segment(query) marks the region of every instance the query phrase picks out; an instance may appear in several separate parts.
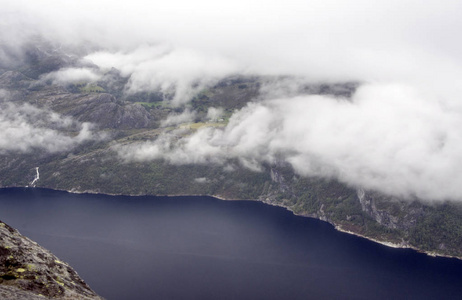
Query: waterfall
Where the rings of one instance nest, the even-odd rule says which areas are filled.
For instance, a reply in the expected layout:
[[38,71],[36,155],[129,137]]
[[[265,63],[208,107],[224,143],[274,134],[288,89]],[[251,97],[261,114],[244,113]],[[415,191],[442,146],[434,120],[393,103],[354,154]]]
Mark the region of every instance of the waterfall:
[[39,181],[40,176],[39,171],[39,167],[34,168],[36,169],[36,175],[32,182],[31,181],[30,186],[35,187],[35,184],[38,179]]

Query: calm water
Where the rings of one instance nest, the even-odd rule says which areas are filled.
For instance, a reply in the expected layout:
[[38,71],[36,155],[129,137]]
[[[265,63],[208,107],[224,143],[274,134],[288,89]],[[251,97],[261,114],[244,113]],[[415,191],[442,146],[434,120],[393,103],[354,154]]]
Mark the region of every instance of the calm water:
[[40,189],[0,189],[0,218],[71,264],[92,288],[108,299],[340,299],[460,299],[462,295],[462,262],[454,259],[434,258],[408,250],[388,248],[356,237],[338,232],[329,224],[316,220],[296,216],[283,209],[249,201],[229,202],[206,197],[134,197],[95,195],[78,195]]

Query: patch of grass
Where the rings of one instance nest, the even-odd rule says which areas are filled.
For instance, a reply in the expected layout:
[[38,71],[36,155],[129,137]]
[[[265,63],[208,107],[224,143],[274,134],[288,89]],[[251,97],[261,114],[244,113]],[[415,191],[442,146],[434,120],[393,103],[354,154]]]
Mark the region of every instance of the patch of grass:
[[80,88],[80,92],[85,93],[100,93],[105,92],[105,89],[97,85],[90,84],[86,84],[88,85],[82,86]]
[[139,104],[143,106],[147,109],[159,108],[160,109],[164,108],[168,108],[172,106],[166,101],[158,101],[156,102],[135,102],[135,104]]
[[203,127],[223,127],[227,124],[223,123],[213,123],[200,122],[196,123],[184,123],[179,125],[180,128],[187,128],[195,130],[197,130]]

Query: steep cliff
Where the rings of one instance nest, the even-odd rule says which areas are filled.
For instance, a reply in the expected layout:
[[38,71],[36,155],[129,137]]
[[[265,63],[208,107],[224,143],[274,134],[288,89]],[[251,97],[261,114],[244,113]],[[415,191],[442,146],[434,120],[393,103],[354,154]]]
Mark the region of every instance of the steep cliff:
[[79,276],[67,263],[61,261],[49,251],[43,248],[33,241],[22,235],[15,229],[0,221],[0,299],[29,299],[33,300],[38,299],[83,299],[81,300],[101,299]]

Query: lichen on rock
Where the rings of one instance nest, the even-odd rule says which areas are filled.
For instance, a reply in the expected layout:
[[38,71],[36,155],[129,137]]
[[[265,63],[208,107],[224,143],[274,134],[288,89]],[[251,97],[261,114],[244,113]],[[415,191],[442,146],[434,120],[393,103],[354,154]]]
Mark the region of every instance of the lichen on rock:
[[79,276],[67,263],[61,261],[53,254],[28,238],[20,234],[17,230],[0,221],[0,299],[45,299],[49,298],[58,299],[80,299],[84,300],[97,299],[101,299]]

